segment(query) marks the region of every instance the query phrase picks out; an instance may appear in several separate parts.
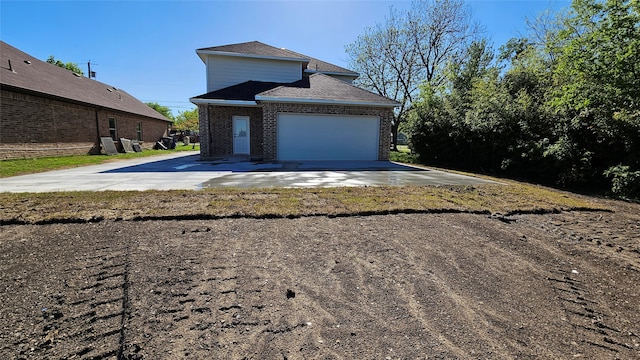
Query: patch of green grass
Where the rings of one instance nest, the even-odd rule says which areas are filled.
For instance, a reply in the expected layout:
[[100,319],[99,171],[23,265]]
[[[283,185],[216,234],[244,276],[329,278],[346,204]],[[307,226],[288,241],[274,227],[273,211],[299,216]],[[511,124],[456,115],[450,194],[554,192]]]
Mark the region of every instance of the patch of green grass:
[[392,151],[391,150],[389,159],[392,161],[404,163],[416,164],[418,163],[418,159],[417,155],[409,153],[408,149],[407,147],[407,151],[401,150],[400,150],[400,146],[398,146],[399,150],[399,151]]
[[[116,160],[135,158],[166,154],[168,151],[162,150],[144,150],[143,152],[137,153],[120,153],[112,156],[104,155],[80,155],[32,158],[4,160],[0,161],[0,178],[63,169],[89,165],[94,165]],[[171,151],[199,151],[199,144],[193,145],[188,145],[178,144],[175,150],[168,150]]]
[[199,151],[200,149],[200,144],[198,143],[194,143],[187,145],[181,144],[183,143],[178,143],[177,145],[176,143],[176,148],[173,150],[171,151]]

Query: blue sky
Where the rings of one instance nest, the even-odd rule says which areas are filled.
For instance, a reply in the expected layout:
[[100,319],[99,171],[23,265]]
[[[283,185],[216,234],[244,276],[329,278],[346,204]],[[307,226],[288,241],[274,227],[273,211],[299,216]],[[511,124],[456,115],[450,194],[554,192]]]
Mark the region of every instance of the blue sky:
[[[121,88],[144,102],[157,102],[171,108],[175,114],[194,107],[187,99],[205,92],[205,66],[194,51],[199,48],[256,40],[278,47],[284,47],[346,68],[348,61],[344,48],[367,28],[383,22],[391,6],[401,10],[410,8],[410,1],[212,1],[12,1],[0,0],[0,39],[41,60],[46,60],[51,54],[61,61],[78,63],[85,72],[90,61],[99,81]],[[532,18],[545,9],[560,9],[570,5],[569,0],[470,0],[469,4],[473,10],[475,20],[484,26],[496,49],[510,38],[526,33],[525,17]]]

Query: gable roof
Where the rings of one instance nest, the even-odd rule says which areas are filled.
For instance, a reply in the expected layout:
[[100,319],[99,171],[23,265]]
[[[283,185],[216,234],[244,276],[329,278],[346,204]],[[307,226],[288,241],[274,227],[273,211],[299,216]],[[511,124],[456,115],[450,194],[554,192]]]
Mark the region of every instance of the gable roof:
[[400,105],[396,102],[387,98],[357,87],[327,75],[318,73],[304,76],[302,80],[285,84],[281,83],[249,81],[195,97],[190,99],[194,104],[203,103],[221,105],[257,106],[260,101],[267,102],[308,103],[325,104],[369,106],[394,107]]
[[299,61],[306,64],[306,71],[310,73],[314,73],[318,72],[356,77],[360,74],[350,70],[318,59],[283,48],[279,48],[256,41],[249,42],[210,47],[195,50],[202,60],[205,61],[204,55],[208,54],[217,55],[263,58],[268,59],[278,59],[295,61]]
[[16,91],[29,93],[44,97],[96,107],[110,109],[170,122],[166,117],[124,91],[107,84],[75,74],[71,71],[37,59],[0,40],[0,84],[3,89],[10,89]]
[[306,58],[305,56],[286,49],[274,47],[257,41],[250,42],[240,43],[197,49],[196,51],[204,62],[203,54],[224,55],[228,56],[249,57],[264,58],[288,60],[297,61],[305,63],[308,63],[310,59]]

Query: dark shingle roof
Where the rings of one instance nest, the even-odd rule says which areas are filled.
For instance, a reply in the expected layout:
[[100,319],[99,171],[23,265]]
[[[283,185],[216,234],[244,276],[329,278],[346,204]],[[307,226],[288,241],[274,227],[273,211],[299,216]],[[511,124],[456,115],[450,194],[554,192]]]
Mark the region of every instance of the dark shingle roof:
[[354,78],[359,76],[359,74],[355,72],[345,68],[340,67],[336,65],[319,60],[314,58],[310,58],[309,64],[307,65],[307,69],[311,72],[333,73],[336,74],[343,74],[354,77]]
[[355,104],[360,103],[369,105],[388,106],[393,107],[398,105],[398,103],[385,97],[357,87],[327,75],[317,73],[308,76],[308,86],[298,86],[284,85],[261,93],[255,98],[258,100],[279,101],[292,100],[302,102],[308,101],[315,102],[338,102]]
[[193,99],[222,100],[254,101],[256,95],[263,92],[283,85],[282,83],[252,81],[249,81],[221,89],[208,93],[194,97]]
[[303,54],[295,53],[301,56],[307,58],[311,61],[307,64],[307,68],[311,73],[316,72],[331,73],[348,75],[356,77],[360,74],[350,70],[315,58]]
[[307,64],[306,68],[311,72],[321,72],[339,74],[356,77],[359,75],[355,72],[344,68],[288,49],[279,48],[256,41],[242,43],[225,45],[198,49],[197,52],[215,52],[230,53],[244,55],[250,55],[264,57],[272,57],[292,59],[298,59]]
[[293,102],[334,103],[347,103],[351,105],[358,105],[392,107],[399,105],[395,101],[363,89],[358,88],[345,82],[323,74],[304,75],[302,80],[285,84],[281,83],[249,81],[195,97],[190,100],[207,100],[274,101]]
[[[85,105],[111,109],[166,121],[170,120],[134,97],[122,90],[101,82],[77,75],[70,71],[52,64],[39,60],[0,40],[0,55],[1,59],[0,72],[0,82],[3,88],[36,94],[40,96],[51,97],[59,100],[80,103]],[[12,70],[8,69],[10,60]]]
[[302,55],[289,50],[275,47],[256,41],[240,43],[212,47],[199,49],[196,51],[233,53],[237,54],[284,58],[305,60],[308,61],[309,59]]

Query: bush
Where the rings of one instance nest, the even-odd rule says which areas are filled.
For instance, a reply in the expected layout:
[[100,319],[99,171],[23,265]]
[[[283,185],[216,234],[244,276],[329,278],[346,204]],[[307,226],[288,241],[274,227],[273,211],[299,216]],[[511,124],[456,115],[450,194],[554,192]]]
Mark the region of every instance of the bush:
[[640,199],[640,171],[631,171],[629,166],[618,165],[609,168],[604,172],[604,176],[611,179],[611,190],[614,195],[619,197],[635,199]]
[[405,152],[399,151],[391,151],[389,160],[392,161],[404,163],[418,163],[418,159],[416,155]]

